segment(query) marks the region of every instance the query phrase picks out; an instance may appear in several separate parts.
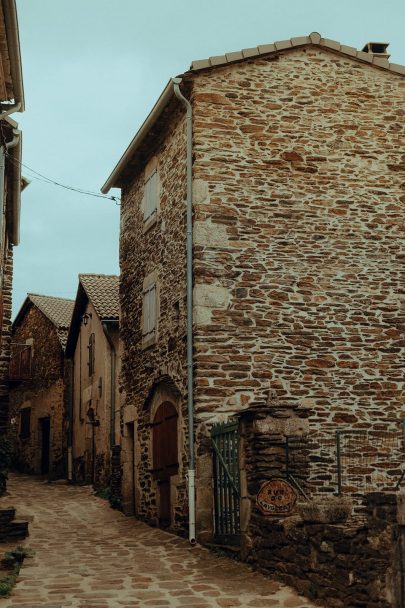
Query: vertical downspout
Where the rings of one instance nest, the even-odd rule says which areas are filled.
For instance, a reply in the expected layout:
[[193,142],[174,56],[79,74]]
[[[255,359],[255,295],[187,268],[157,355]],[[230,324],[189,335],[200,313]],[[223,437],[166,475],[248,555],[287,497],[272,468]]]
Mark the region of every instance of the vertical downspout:
[[116,352],[114,344],[108,330],[108,325],[106,321],[102,323],[103,330],[109,345],[111,357],[110,362],[111,367],[110,374],[111,372],[110,391],[110,445],[111,451],[115,443],[115,389],[116,391],[115,380],[116,356]]
[[[0,240],[2,243],[3,238],[5,219],[5,163],[6,155],[8,150],[14,147],[19,143],[20,139],[20,132],[14,129],[13,132],[14,135],[12,140],[10,142],[0,145]],[[1,264],[4,262],[1,260]]]
[[188,419],[188,441],[189,453],[188,486],[189,526],[189,542],[194,545],[196,541],[195,532],[195,468],[194,445],[194,412],[193,389],[194,382],[193,371],[193,279],[192,234],[192,213],[193,209],[192,186],[192,107],[190,103],[182,94],[179,87],[182,81],[181,77],[172,79],[174,88],[174,92],[176,96],[186,108],[187,132],[187,370]]

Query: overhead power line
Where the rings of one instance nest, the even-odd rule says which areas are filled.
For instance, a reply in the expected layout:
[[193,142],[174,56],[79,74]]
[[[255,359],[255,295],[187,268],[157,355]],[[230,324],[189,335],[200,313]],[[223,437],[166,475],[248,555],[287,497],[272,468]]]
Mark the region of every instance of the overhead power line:
[[22,167],[33,174],[31,177],[34,179],[71,191],[79,193],[85,195],[105,199],[112,200],[117,204],[115,205],[120,205],[120,198],[115,196],[102,194],[80,188],[73,186],[63,184],[53,179],[48,177],[37,171],[33,169],[24,163],[14,158],[6,151],[6,155],[10,161],[14,163],[18,163]]

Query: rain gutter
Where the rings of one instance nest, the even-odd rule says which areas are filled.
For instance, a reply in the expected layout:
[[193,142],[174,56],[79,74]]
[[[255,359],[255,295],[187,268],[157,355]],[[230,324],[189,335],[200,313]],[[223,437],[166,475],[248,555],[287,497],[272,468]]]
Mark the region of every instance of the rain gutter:
[[112,187],[118,187],[118,181],[123,171],[138,149],[153,125],[156,121],[168,103],[173,97],[173,83],[171,79],[163,91],[150,113],[133,139],[114,169],[110,176],[102,187],[100,192],[107,194]]
[[6,111],[0,115],[0,120],[13,112],[23,112],[25,109],[25,105],[23,85],[22,67],[20,45],[18,22],[16,4],[15,0],[2,0],[2,6],[4,17],[8,51],[10,63],[10,69],[13,87],[14,99],[14,103],[7,107]]
[[21,190],[22,178],[21,174],[22,134],[20,130],[14,130],[14,140],[7,145],[7,150],[11,149],[11,154],[13,165],[13,175],[11,200],[12,220],[12,228],[10,236],[10,240],[15,247],[20,244],[20,218],[21,196]]
[[21,185],[21,131],[13,128],[13,139],[5,144],[0,146],[0,240],[3,239],[6,209],[5,208],[5,182],[6,156],[10,153],[12,168],[11,203],[11,212],[12,218],[10,240],[13,245],[19,245],[20,207]]

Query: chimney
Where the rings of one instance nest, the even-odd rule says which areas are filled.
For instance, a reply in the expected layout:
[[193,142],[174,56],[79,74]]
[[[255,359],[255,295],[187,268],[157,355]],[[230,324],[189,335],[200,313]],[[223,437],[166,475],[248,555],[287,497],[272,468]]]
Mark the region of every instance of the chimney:
[[368,42],[361,51],[365,52],[370,53],[375,57],[383,58],[388,60],[391,54],[387,53],[387,48],[389,45],[389,43],[381,42]]

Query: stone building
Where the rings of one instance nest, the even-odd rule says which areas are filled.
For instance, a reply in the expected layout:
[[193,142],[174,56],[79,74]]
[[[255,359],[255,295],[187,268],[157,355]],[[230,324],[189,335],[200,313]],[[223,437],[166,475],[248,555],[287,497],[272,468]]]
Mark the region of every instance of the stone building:
[[9,117],[11,113],[24,111],[24,97],[16,4],[14,0],[2,0],[0,4],[0,46],[1,50],[0,91],[0,120],[2,136],[0,146],[0,435],[7,430],[9,397],[8,384],[8,369],[10,357],[12,283],[13,270],[13,247],[19,244],[20,198],[21,190],[27,182],[21,178],[21,133],[16,122]]
[[71,453],[70,476],[76,482],[91,483],[98,489],[104,489],[110,486],[111,454],[116,443],[115,435],[119,432],[119,397],[117,380],[119,371],[119,310],[118,277],[112,275],[90,274],[80,274],[78,288],[71,325],[67,341],[66,356],[72,361],[72,390],[70,410],[70,424],[72,432],[69,438],[69,452]]
[[[121,336],[123,341],[122,381],[125,397],[122,404],[123,506],[146,520],[182,532],[188,518],[187,469],[192,471],[187,450],[187,324],[186,237],[187,158],[192,161],[193,208],[193,395],[196,467],[197,538],[241,542],[244,555],[268,555],[255,542],[270,523],[271,501],[283,496],[278,513],[293,513],[293,500],[262,485],[280,477],[302,498],[321,494],[356,493],[359,488],[347,482],[349,473],[374,489],[395,489],[403,463],[399,442],[399,423],[405,411],[401,386],[404,317],[399,304],[404,268],[400,239],[405,181],[404,143],[405,67],[387,62],[386,44],[370,43],[361,51],[314,34],[191,63],[191,69],[169,83],[102,189],[122,188],[120,259]],[[354,430],[359,432],[350,453],[369,460],[349,469],[336,444]],[[186,127],[192,122],[192,150]],[[370,453],[387,457],[377,464]],[[191,104],[186,115],[183,95]]]
[[14,444],[16,464],[20,470],[31,473],[48,475],[52,479],[66,476],[67,469],[66,412],[69,383],[69,377],[64,354],[68,332],[74,304],[73,300],[35,294],[28,294],[13,323],[12,330],[11,357],[9,374],[10,388],[10,437]]

